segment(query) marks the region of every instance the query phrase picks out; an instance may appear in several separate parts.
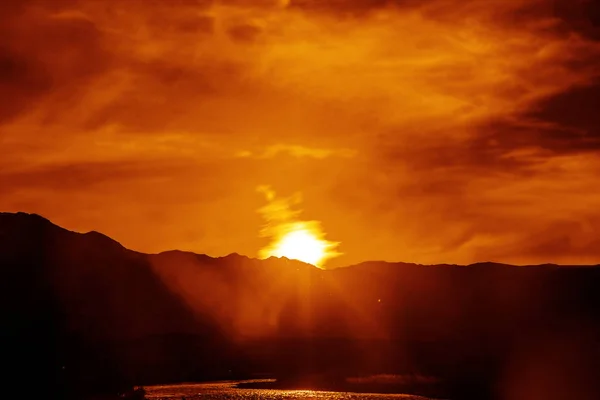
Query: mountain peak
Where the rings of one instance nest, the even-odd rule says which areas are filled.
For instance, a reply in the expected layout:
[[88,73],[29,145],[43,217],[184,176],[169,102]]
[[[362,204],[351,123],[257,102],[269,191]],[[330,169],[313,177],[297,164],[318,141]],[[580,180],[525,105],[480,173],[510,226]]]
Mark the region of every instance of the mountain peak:
[[92,240],[95,240],[102,243],[113,245],[117,245],[122,248],[124,249],[125,248],[122,244],[108,236],[99,232],[95,231],[90,231],[88,232],[83,234],[83,236]]
[[0,219],[8,221],[9,220],[18,221],[16,220],[23,221],[27,220],[32,221],[42,221],[46,223],[53,223],[46,218],[40,215],[35,213],[17,212],[0,212]]

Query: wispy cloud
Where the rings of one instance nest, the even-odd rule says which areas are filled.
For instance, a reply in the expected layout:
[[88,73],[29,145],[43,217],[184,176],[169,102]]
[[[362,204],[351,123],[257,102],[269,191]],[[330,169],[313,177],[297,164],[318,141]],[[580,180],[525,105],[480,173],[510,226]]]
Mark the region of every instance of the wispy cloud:
[[356,150],[346,149],[336,149],[314,148],[298,145],[292,145],[276,144],[268,147],[261,151],[254,152],[250,151],[241,151],[235,154],[239,157],[245,158],[246,157],[262,159],[267,159],[282,155],[287,155],[298,158],[304,158],[325,159],[331,157],[337,157],[350,158],[356,155]]

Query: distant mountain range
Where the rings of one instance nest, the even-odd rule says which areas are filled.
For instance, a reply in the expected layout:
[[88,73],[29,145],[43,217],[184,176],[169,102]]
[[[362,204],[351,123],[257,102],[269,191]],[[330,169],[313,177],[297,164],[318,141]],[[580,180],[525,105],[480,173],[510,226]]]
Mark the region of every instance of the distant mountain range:
[[586,394],[597,389],[595,372],[600,371],[600,266],[514,266],[491,263],[426,266],[401,263],[369,262],[334,270],[322,270],[300,262],[284,259],[258,260],[235,254],[220,258],[177,251],[149,255],[129,250],[110,238],[96,232],[81,234],[68,231],[35,214],[0,213],[0,306],[3,324],[1,341],[3,360],[11,371],[8,377],[18,385],[34,380],[46,395],[51,392],[71,397],[98,390],[114,391],[136,384],[251,377],[266,372],[280,378],[320,374],[330,377],[384,373],[433,375],[450,383],[456,393],[476,392],[479,397],[495,391],[498,386],[516,388],[533,371],[557,377],[559,388],[584,388]]

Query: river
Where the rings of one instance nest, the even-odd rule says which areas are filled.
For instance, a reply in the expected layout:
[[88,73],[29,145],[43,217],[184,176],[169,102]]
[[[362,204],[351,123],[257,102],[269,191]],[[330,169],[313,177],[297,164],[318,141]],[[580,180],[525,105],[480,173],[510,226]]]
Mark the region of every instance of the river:
[[252,400],[256,399],[267,400],[306,399],[341,400],[356,400],[360,399],[379,400],[427,400],[427,398],[418,396],[397,394],[374,394],[301,390],[250,389],[237,388],[236,385],[240,383],[252,382],[254,381],[229,381],[227,382],[149,386],[145,387],[147,399],[159,400],[184,399],[227,400],[233,399],[238,400]]

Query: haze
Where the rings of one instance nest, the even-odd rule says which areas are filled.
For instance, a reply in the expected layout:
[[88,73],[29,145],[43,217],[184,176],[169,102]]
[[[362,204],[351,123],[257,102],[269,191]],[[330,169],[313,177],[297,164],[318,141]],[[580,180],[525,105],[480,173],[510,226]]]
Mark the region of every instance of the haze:
[[0,3],[0,210],[36,212],[67,228],[81,231],[98,230],[131,248],[149,253],[175,248],[218,256],[235,252],[254,256],[270,242],[260,234],[265,224],[258,210],[267,204],[256,188],[265,184],[284,197],[300,193],[302,221],[318,221],[327,239],[338,243],[341,255],[326,265],[332,267],[373,259],[400,260],[421,263],[468,263],[485,260],[513,263],[596,263],[600,261],[600,206],[599,55],[598,6],[586,1],[515,0],[511,1],[256,0],[143,2],[139,1],[25,1]]

